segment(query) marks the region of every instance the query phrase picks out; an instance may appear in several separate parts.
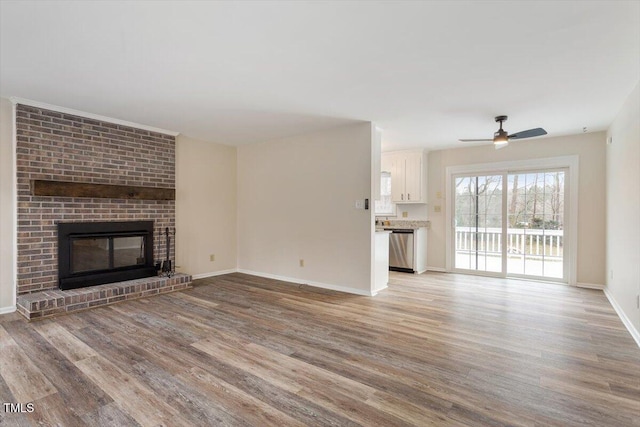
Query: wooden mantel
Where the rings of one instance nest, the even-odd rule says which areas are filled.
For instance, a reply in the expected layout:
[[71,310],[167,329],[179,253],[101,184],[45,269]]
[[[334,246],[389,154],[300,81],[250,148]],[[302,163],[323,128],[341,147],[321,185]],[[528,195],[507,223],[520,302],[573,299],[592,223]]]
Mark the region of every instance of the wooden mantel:
[[83,183],[60,181],[36,180],[31,180],[31,191],[33,196],[73,197],[94,198],[128,199],[139,200],[175,200],[175,189],[169,188],[144,187],[119,185],[101,184]]

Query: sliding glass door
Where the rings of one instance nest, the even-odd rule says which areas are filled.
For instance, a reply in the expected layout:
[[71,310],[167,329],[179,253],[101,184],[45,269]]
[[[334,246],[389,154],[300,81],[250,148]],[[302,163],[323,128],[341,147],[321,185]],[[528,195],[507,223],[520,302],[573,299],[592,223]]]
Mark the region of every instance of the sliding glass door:
[[565,278],[564,263],[564,228],[565,170],[539,171],[508,174],[507,182],[508,191],[507,267],[507,274],[513,275],[555,279]]
[[502,228],[503,218],[502,209],[503,175],[481,175],[479,176],[461,176],[455,177],[455,256],[454,260],[456,269],[471,270],[486,272],[503,273],[502,250]]
[[453,266],[455,270],[500,276],[515,276],[566,281],[567,275],[567,265],[564,252],[565,240],[564,232],[565,224],[566,169],[507,172],[488,174],[452,175],[454,207],[452,223],[453,229]]

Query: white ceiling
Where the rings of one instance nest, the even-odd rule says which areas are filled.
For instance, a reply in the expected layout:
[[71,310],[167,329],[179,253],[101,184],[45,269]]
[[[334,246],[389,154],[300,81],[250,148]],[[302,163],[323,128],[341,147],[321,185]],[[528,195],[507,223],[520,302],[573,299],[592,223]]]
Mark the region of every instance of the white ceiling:
[[223,2],[149,1],[113,2],[0,1],[0,96],[14,96],[176,131],[202,140],[238,145],[304,133],[353,121],[371,121],[382,128],[384,150],[418,147],[436,148],[459,145],[458,138],[489,138],[495,129],[494,115],[510,115],[505,127],[510,133],[541,126],[554,136],[606,129],[640,78],[640,1],[545,1],[316,2]]

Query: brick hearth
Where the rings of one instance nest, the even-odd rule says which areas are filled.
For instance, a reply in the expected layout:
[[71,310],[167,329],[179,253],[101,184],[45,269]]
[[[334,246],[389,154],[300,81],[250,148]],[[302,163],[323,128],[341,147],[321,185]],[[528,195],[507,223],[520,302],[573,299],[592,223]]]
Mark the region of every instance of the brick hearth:
[[17,301],[17,311],[30,320],[44,318],[111,304],[123,301],[134,299],[191,288],[191,275],[177,274],[170,278],[164,277],[153,277],[63,291],[58,289],[19,295]]

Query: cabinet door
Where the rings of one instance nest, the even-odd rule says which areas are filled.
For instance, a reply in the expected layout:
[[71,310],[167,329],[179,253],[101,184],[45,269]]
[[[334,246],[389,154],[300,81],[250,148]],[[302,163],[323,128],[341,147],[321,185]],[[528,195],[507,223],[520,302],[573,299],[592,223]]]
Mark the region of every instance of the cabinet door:
[[410,154],[406,156],[405,165],[405,193],[404,197],[406,202],[421,202],[422,194],[422,156],[419,152],[414,154]]
[[390,156],[391,188],[391,197],[393,202],[405,202],[405,166],[404,168],[405,161],[403,156],[397,155]]

